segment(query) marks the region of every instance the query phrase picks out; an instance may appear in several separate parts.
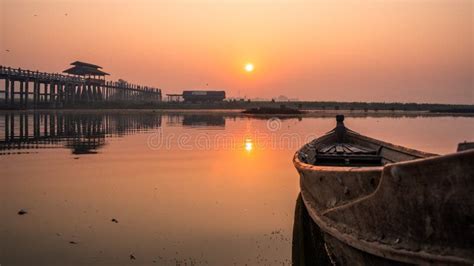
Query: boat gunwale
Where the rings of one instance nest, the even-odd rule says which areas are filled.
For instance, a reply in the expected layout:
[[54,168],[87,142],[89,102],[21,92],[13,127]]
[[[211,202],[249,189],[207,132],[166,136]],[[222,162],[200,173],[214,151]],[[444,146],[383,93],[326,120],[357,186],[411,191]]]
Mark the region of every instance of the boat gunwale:
[[314,165],[302,162],[298,157],[299,153],[298,151],[294,156],[293,162],[295,166],[297,169],[313,171],[328,172],[364,172],[379,171],[383,170],[384,166],[343,166],[321,165]]
[[[392,143],[386,142],[373,138],[366,136],[356,132],[349,129],[346,134],[348,133],[351,137],[353,137],[361,139],[365,141],[374,143],[384,147],[383,148],[389,149],[397,152],[419,157],[419,159],[427,158],[428,157],[439,156],[439,154],[430,153],[414,149],[409,148],[404,146],[398,145]],[[408,160],[411,161],[413,160]]]

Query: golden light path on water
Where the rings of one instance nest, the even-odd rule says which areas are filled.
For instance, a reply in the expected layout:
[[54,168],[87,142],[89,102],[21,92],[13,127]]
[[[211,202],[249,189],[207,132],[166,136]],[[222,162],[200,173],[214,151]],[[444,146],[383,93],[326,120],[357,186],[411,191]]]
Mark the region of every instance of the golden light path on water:
[[[2,196],[0,237],[1,259],[2,265],[128,265],[132,263],[146,265],[155,261],[161,265],[192,264],[229,265],[290,264],[293,216],[299,181],[291,159],[306,137],[321,135],[334,127],[334,118],[281,119],[278,130],[268,130],[268,120],[213,113],[209,114],[171,113],[166,114],[137,112],[130,114],[107,114],[76,116],[84,125],[89,121],[106,121],[112,130],[106,136],[99,134],[82,135],[83,142],[72,136],[57,144],[50,142],[40,148],[0,150],[0,192]],[[474,139],[474,118],[430,117],[405,118],[369,117],[365,118],[346,118],[347,127],[364,134],[398,144],[435,153],[446,153],[454,151],[458,142]],[[84,152],[86,143],[92,143],[93,139],[98,143],[96,154],[72,154],[73,149]],[[128,132],[123,129],[137,128],[150,125],[143,130]],[[292,136],[301,136],[301,141],[289,142]],[[26,209],[27,215],[17,215],[18,209]],[[0,129],[6,125],[0,115]],[[4,130],[0,131],[0,139],[5,140]],[[18,115],[14,125],[19,126]],[[136,261],[129,260],[132,253]]]
[[252,151],[253,147],[253,144],[251,139],[247,139],[245,142],[245,150],[249,152]]

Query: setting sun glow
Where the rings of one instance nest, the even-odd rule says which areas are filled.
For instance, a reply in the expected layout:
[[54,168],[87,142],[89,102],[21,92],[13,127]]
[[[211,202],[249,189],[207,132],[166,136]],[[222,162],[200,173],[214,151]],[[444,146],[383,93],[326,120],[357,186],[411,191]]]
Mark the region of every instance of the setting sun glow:
[[246,72],[252,72],[254,69],[254,65],[250,63],[247,63],[244,68]]

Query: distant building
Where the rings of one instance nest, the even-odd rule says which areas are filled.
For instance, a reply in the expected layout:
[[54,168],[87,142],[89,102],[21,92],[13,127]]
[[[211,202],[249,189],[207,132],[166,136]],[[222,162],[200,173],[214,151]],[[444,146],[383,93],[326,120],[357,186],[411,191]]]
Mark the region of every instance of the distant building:
[[222,101],[226,98],[226,94],[225,91],[201,91],[195,90],[197,91],[183,91],[182,97],[185,102],[218,102]]
[[183,101],[182,100],[182,96],[184,95],[180,94],[166,94],[167,98],[168,98],[168,102],[175,102],[175,103]]

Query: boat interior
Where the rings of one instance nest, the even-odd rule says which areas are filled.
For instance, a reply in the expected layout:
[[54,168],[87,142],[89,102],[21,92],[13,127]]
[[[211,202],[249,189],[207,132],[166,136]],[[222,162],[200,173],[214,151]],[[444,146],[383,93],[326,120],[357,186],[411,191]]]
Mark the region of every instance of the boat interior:
[[343,122],[344,116],[340,115],[336,117],[338,126],[323,136],[306,145],[302,150],[303,154],[301,160],[313,165],[328,166],[357,166],[361,167],[378,166],[382,166],[386,164],[435,156],[437,154],[432,154],[399,146],[364,136],[345,127]]

